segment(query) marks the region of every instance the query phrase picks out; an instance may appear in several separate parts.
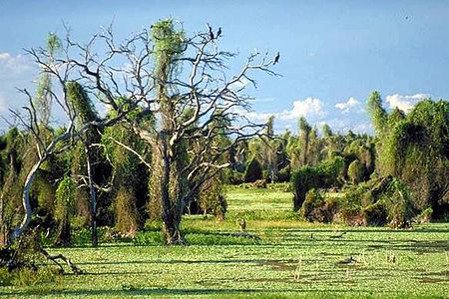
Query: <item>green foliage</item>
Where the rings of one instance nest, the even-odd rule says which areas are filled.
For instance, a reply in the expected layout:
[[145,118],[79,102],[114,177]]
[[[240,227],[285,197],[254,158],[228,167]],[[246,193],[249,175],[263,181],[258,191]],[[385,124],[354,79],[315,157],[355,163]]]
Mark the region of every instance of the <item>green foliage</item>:
[[370,96],[368,100],[368,112],[371,117],[374,127],[377,133],[381,134],[384,130],[387,123],[387,118],[388,118],[386,110],[382,107],[382,101],[380,93],[376,91],[374,91]]
[[[381,176],[393,175],[405,183],[413,193],[412,203],[414,208],[422,211],[432,206],[435,218],[441,218],[448,210],[449,197],[446,191],[446,181],[449,174],[449,103],[445,101],[438,101],[424,100],[418,103],[407,115],[397,109],[388,115],[382,107],[380,97],[377,93],[375,100],[369,100],[370,113],[378,136],[376,145],[378,170]],[[398,206],[397,211],[403,209]]]
[[78,120],[78,125],[82,125],[88,122],[93,121],[97,119],[97,113],[92,103],[83,87],[79,83],[75,81],[71,81],[66,83],[67,94],[68,100],[72,108],[75,112]]
[[300,215],[305,219],[312,222],[330,223],[333,221],[338,210],[338,201],[334,198],[326,198],[316,189],[312,189],[307,192],[305,200],[300,210]]
[[244,180],[246,182],[254,182],[263,178],[262,166],[261,165],[259,161],[255,158],[254,157],[248,165],[245,173]]
[[200,191],[198,195],[198,204],[203,214],[213,214],[216,218],[220,220],[224,220],[227,209],[227,203],[224,195],[223,188],[223,183],[219,177],[213,177],[205,182],[201,187]]
[[59,184],[56,193],[56,204],[54,214],[56,220],[58,224],[57,233],[55,241],[55,245],[62,246],[68,246],[71,242],[71,226],[70,224],[71,218],[74,212],[74,200],[76,188],[76,184],[71,178],[66,176]]
[[124,236],[129,237],[133,237],[136,233],[139,227],[138,222],[139,224],[139,216],[136,205],[136,201],[135,197],[132,193],[132,190],[130,190],[126,187],[122,185],[118,191],[115,200],[115,228]]
[[365,168],[363,164],[357,159],[352,162],[351,163],[348,168],[348,176],[354,185],[355,184],[359,183],[364,180],[363,179],[365,174]]
[[175,21],[172,19],[165,19],[157,22],[151,26],[151,35],[155,43],[155,52],[157,60],[162,59],[171,59],[175,58],[177,54],[181,52],[184,39],[184,32],[179,30],[175,29]]
[[367,224],[369,225],[378,226],[382,226],[386,224],[387,224],[388,211],[383,201],[379,201],[377,202],[369,205],[365,208],[363,210],[363,214]]
[[[41,70],[41,73],[38,82],[35,95],[33,100],[33,104],[38,118],[38,121],[45,126],[48,125],[51,113],[52,103],[52,84],[50,74],[45,70]],[[47,39],[47,49],[48,59],[47,63],[51,64],[55,58],[55,55],[61,47],[61,41],[55,33],[49,33]]]
[[46,267],[36,270],[26,268],[15,270],[11,272],[4,268],[0,268],[0,286],[6,287],[7,286],[28,287],[39,286],[45,284],[57,285],[61,284],[63,278],[61,274],[59,273],[57,268],[51,267]]
[[316,167],[305,166],[294,172],[292,176],[292,184],[294,192],[294,211],[297,211],[303,205],[307,191],[313,188],[328,188],[341,185],[338,178],[342,176],[344,169],[344,161],[342,157],[337,156],[325,161]]
[[[206,246],[229,245],[255,245],[261,243],[260,239],[255,237],[251,235],[225,234],[216,233],[200,232],[186,232],[185,238],[189,245]],[[136,245],[146,245],[144,246],[153,245],[164,245],[163,235],[159,232],[155,231],[148,231],[144,232],[139,232],[134,239],[133,242]]]
[[409,188],[400,180],[390,177],[376,179],[352,188],[347,191],[340,205],[340,209],[344,220],[349,224],[355,224],[352,223],[354,216],[360,220],[357,225],[367,224],[370,225],[383,225],[387,224],[394,228],[405,228],[410,226],[412,220],[416,213],[413,207],[413,200]]

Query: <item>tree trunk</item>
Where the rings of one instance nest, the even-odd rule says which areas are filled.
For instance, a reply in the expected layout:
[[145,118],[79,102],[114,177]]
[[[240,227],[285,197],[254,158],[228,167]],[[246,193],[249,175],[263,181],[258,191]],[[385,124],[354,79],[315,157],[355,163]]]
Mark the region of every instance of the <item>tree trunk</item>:
[[90,151],[89,150],[87,146],[85,146],[87,164],[88,180],[90,193],[91,205],[90,213],[91,223],[92,247],[97,247],[98,245],[98,241],[97,220],[97,200],[95,188],[93,182],[93,171],[91,165]]
[[168,245],[185,245],[185,241],[181,233],[180,228],[181,215],[182,211],[179,211],[179,205],[176,203],[172,203],[170,196],[170,177],[171,165],[166,136],[162,136],[161,140],[162,144],[162,154],[163,172],[161,180],[161,191],[162,209],[163,231],[165,239],[165,243]]
[[22,222],[20,226],[15,229],[14,230],[11,235],[11,241],[13,241],[22,235],[29,225],[31,220],[32,215],[32,211],[30,203],[30,196],[31,188],[37,173],[41,165],[45,159],[40,159],[32,168],[29,173],[26,179],[22,199],[22,203],[24,208],[25,214]]

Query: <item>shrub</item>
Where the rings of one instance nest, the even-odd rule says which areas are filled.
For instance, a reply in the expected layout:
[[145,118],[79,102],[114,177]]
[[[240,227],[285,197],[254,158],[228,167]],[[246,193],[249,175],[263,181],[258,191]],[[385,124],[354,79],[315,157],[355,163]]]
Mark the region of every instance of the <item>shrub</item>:
[[344,172],[344,159],[339,156],[335,156],[325,161],[316,167],[304,166],[292,174],[292,182],[294,193],[294,211],[298,211],[304,202],[307,191],[313,188],[323,188],[336,187],[340,185],[340,179]]
[[249,164],[247,168],[245,173],[244,180],[246,182],[250,182],[250,183],[254,182],[263,178],[263,174],[262,167],[259,161],[255,158],[253,158]]
[[305,200],[304,201],[300,210],[300,215],[306,219],[310,221],[313,221],[313,211],[319,206],[324,203],[324,198],[321,194],[320,192],[315,189],[310,189],[306,194]]
[[415,216],[411,195],[409,190],[407,186],[402,182],[396,179],[394,179],[390,185],[389,190],[391,194],[389,197],[390,199],[389,206],[390,204],[388,216],[389,225],[394,228],[406,228],[410,226],[412,218]]
[[328,223],[332,222],[338,210],[338,204],[337,199],[333,198],[325,199],[320,192],[315,189],[309,190],[306,195],[306,198],[300,211],[300,215],[306,219],[310,221],[315,221],[319,222]]
[[386,208],[384,203],[381,201],[379,201],[375,203],[370,205],[363,209],[363,214],[366,221],[366,224],[370,225],[379,226],[385,225],[387,222],[388,212]]
[[416,222],[420,223],[421,224],[425,223],[429,223],[431,220],[433,212],[433,209],[431,208],[427,208],[416,217]]
[[201,212],[205,215],[212,214],[220,220],[224,220],[227,209],[227,202],[225,197],[223,194],[223,184],[220,177],[213,177],[205,182],[202,186],[198,195],[197,203],[199,207]]
[[349,164],[348,171],[348,176],[353,184],[357,184],[363,181],[365,174],[365,168],[363,164],[357,159],[355,160]]
[[315,188],[321,185],[320,182],[321,182],[320,173],[318,169],[314,167],[304,166],[297,171],[293,173],[292,178],[292,182],[294,193],[294,211],[298,211],[302,206],[306,196],[307,191],[311,189],[311,188]]
[[134,245],[163,245],[165,244],[164,240],[163,235],[160,231],[141,231],[136,234],[136,235],[133,241]]

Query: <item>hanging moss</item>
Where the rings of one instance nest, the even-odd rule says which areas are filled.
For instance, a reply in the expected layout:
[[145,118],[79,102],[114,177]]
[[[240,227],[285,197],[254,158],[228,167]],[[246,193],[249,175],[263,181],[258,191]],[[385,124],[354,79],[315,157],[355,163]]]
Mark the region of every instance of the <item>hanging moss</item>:
[[68,100],[72,109],[76,113],[79,126],[87,122],[97,120],[97,113],[92,103],[83,87],[79,83],[75,81],[71,81],[66,83],[67,94]]
[[136,206],[136,200],[134,195],[130,189],[123,184],[119,189],[115,198],[115,227],[120,234],[125,237],[134,237],[139,227],[138,212]]
[[446,191],[446,181],[449,174],[449,103],[441,100],[436,102],[429,99],[421,101],[407,114],[395,109],[388,115],[381,105],[380,95],[376,94],[375,101],[370,98],[370,112],[378,137],[376,145],[378,163],[377,170],[381,176],[392,175],[403,181],[411,190],[413,194],[413,207],[421,211],[431,207],[434,213],[434,218],[439,218],[449,211],[449,198]]
[[70,245],[71,241],[71,218],[73,214],[74,204],[74,200],[76,185],[70,177],[65,177],[59,184],[56,192],[56,196],[55,217],[58,224],[57,232],[56,237],[54,244],[58,246],[66,246]]

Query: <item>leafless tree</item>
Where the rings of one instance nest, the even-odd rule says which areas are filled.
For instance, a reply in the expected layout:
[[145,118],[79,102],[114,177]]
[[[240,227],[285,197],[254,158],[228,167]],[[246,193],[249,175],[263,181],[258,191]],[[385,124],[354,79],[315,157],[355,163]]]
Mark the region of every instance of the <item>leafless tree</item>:
[[[229,76],[227,61],[236,54],[219,50],[219,35],[213,36],[206,30],[187,37],[171,20],[158,22],[149,29],[144,29],[121,42],[117,41],[110,27],[95,35],[85,44],[74,42],[68,33],[65,44],[65,57],[55,59],[55,65],[48,67],[58,77],[62,69],[68,70],[71,78],[81,83],[92,94],[97,106],[103,104],[120,116],[121,121],[152,148],[153,156],[151,161],[146,161],[144,156],[133,149],[123,148],[139,156],[159,183],[164,231],[167,244],[184,244],[180,229],[181,216],[185,207],[193,198],[203,183],[231,164],[223,159],[224,155],[239,143],[262,134],[265,125],[252,123],[245,115],[250,109],[250,97],[244,94],[247,85],[256,85],[252,72],[260,72],[278,76],[271,68],[275,60],[258,52],[251,54],[239,72]],[[232,140],[227,146],[220,148],[216,147],[215,139],[224,135]],[[49,60],[41,59],[43,52],[31,51],[39,64]],[[68,132],[73,131],[73,126],[69,125]],[[60,80],[64,86],[65,77]],[[188,157],[181,162],[181,156]]]
[[73,65],[64,62],[68,56],[70,47],[69,43],[66,43],[63,52],[63,58],[54,57],[55,51],[45,48],[36,48],[27,51],[39,66],[42,72],[46,74],[53,83],[56,83],[51,90],[47,89],[45,92],[52,102],[56,104],[64,114],[66,118],[63,133],[48,129],[47,123],[42,123],[39,118],[39,114],[34,104],[32,93],[25,89],[18,89],[27,97],[28,105],[23,107],[25,113],[10,109],[10,111],[20,126],[25,130],[29,137],[30,145],[35,148],[37,155],[37,159],[29,171],[24,184],[22,202],[25,214],[21,223],[18,227],[14,228],[10,236],[10,241],[13,241],[22,236],[29,226],[32,216],[32,211],[30,203],[30,194],[33,183],[36,176],[43,163],[48,160],[51,156],[63,152],[74,145],[75,142],[88,130],[93,127],[99,128],[112,125],[118,121],[125,115],[126,111],[122,111],[113,118],[101,119],[84,123],[79,126],[75,126],[76,112],[73,108],[68,98],[67,89],[67,83],[73,79]]

